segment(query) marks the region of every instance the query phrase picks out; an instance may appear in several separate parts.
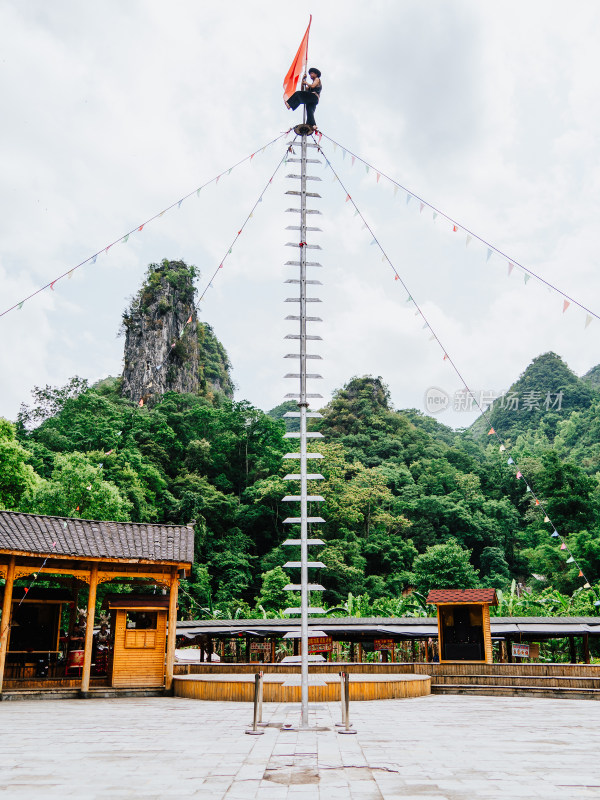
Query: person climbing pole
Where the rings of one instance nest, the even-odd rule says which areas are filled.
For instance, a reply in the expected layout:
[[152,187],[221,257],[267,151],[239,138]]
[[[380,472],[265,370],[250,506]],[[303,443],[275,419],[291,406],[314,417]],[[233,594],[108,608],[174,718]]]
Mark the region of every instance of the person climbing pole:
[[306,74],[302,77],[302,89],[293,93],[286,101],[286,106],[294,111],[300,105],[304,104],[306,107],[306,123],[313,128],[313,132],[317,130],[316,122],[314,112],[319,100],[322,89],[321,74],[320,70],[314,67],[309,69],[308,75],[312,82],[308,83]]

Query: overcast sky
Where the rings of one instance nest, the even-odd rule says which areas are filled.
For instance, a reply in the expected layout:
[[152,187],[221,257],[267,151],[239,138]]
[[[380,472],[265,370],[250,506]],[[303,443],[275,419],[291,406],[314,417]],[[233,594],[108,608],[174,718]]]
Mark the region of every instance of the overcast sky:
[[[278,136],[301,118],[282,104],[282,82],[313,11],[309,61],[321,69],[324,89],[316,117],[320,130],[600,314],[599,227],[600,6],[596,0],[484,3],[473,0],[385,1],[326,0],[306,11],[298,3],[159,0],[84,2],[0,2],[0,91],[3,121],[0,130],[0,312],[84,260]],[[353,375],[378,374],[389,384],[395,408],[424,408],[424,395],[432,385],[452,396],[462,385],[443,355],[448,352],[473,390],[505,391],[537,354],[553,349],[580,375],[600,361],[598,319],[585,328],[585,314],[573,304],[564,314],[562,298],[516,270],[508,277],[507,261],[487,251],[420,205],[332,146],[323,138],[323,148],[347,190],[323,164],[313,166],[320,183],[320,260],[322,334],[322,393],[326,398]],[[116,337],[128,298],[138,290],[149,262],[180,258],[200,268],[200,290],[219,263],[285,151],[287,136],[97,259],[1,319],[0,414],[13,419],[34,385],[63,385],[75,374],[93,380],[121,373],[123,340]],[[201,312],[229,351],[238,396],[268,410],[295,388],[285,380],[289,305],[291,268],[282,266],[295,252],[284,245],[298,236],[288,231],[292,164],[282,167],[206,297]],[[442,349],[431,336],[346,197],[348,190],[444,345]],[[448,425],[469,425],[474,415],[447,410],[437,417]]]

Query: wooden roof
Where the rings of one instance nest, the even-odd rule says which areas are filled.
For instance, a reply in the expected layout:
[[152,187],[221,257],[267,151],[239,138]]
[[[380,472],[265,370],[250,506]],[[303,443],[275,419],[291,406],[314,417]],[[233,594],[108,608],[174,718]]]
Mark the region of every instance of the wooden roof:
[[480,603],[494,605],[498,604],[495,588],[477,588],[475,589],[431,589],[425,602],[433,604],[459,604]]
[[0,510],[0,552],[35,554],[59,557],[130,560],[192,564],[194,555],[194,532],[192,527],[184,526],[91,520],[28,514]]

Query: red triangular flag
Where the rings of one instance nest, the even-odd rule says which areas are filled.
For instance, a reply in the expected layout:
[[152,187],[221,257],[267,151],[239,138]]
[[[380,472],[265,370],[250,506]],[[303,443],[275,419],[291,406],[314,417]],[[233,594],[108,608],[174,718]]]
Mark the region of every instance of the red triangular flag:
[[139,407],[143,407],[144,403],[144,402],[143,398],[141,398],[138,403]]
[[578,577],[583,577],[584,575],[582,571],[580,570],[579,569]]
[[348,202],[351,198],[351,197],[348,193],[346,199],[345,203],[346,202]]
[[186,324],[190,324],[192,321],[192,315],[190,315],[188,319]]
[[283,98],[286,102],[290,96],[296,91],[297,84],[300,77],[306,67],[309,35],[312,18],[311,14],[308,26],[295,57],[284,79],[283,84],[284,91]]
[[566,544],[563,542],[561,545],[560,549],[562,550],[566,550],[567,548]]
[[457,232],[457,230],[458,230],[456,225],[453,225],[453,232]]
[[397,280],[395,281],[399,280],[399,276],[397,275],[396,274],[394,280]]
[[564,300],[563,303],[563,313],[567,310],[570,305],[570,302],[566,300]]
[[519,470],[516,474],[516,478],[518,479],[522,478],[522,474]]
[[144,224],[142,224],[138,229],[138,231],[142,231],[142,230],[144,226]]
[[488,435],[492,435],[495,434],[495,431],[493,427],[488,431]]

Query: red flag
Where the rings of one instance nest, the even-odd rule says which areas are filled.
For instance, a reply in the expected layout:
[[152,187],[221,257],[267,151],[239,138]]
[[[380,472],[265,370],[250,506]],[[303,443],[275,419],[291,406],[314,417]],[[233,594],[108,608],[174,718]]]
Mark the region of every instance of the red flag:
[[283,97],[285,102],[296,90],[297,84],[300,77],[306,68],[308,51],[308,43],[310,27],[312,19],[312,15],[310,15],[309,24],[295,57],[284,79],[283,85],[284,91]]

